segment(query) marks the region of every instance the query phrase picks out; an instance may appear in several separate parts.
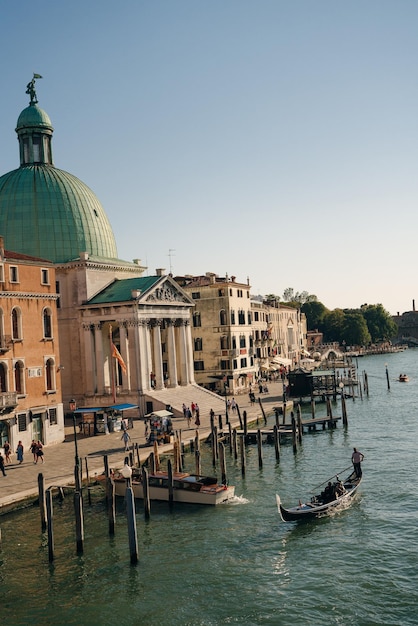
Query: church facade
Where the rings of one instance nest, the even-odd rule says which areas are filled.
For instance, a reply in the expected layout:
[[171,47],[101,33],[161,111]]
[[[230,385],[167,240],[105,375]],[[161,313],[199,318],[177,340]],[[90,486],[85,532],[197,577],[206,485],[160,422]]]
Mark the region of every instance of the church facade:
[[73,398],[79,407],[105,407],[121,401],[139,406],[144,405],[143,397],[160,389],[194,384],[190,321],[193,302],[175,281],[160,270],[153,276],[144,276],[145,269],[138,260],[130,262],[119,259],[112,229],[101,204],[91,189],[75,176],[55,167],[53,161],[52,140],[53,128],[49,115],[38,106],[34,78],[28,86],[29,104],[19,116],[16,130],[19,142],[20,167],[0,177],[0,235],[4,235],[9,248],[15,252],[47,259],[53,264],[55,272],[55,290],[61,362],[62,401],[66,412]]

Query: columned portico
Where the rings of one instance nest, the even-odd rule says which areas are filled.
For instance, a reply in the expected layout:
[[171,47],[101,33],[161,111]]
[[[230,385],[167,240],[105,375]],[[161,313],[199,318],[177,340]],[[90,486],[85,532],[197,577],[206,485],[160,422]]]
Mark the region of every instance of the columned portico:
[[190,312],[194,304],[169,276],[134,279],[137,289],[132,288],[132,279],[126,281],[126,292],[123,279],[110,285],[84,305],[81,310],[84,333],[84,374],[86,395],[97,397],[101,404],[113,389],[113,395],[123,395],[125,401],[139,402],[138,397],[169,387],[185,386],[194,382],[193,349],[190,328]]

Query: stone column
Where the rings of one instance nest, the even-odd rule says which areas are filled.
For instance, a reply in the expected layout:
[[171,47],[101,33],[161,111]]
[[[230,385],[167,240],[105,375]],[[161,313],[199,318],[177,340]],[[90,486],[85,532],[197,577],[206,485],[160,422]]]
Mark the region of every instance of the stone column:
[[175,340],[174,325],[174,320],[167,320],[167,339],[168,361],[168,367],[169,387],[173,388],[178,386],[177,373],[176,350]]
[[86,395],[91,396],[98,391],[97,390],[96,363],[94,347],[94,327],[90,324],[83,324],[84,336],[85,371],[85,376],[84,380]]
[[120,323],[119,327],[120,337],[120,349],[121,355],[126,366],[126,373],[122,372],[122,389],[130,391],[131,389],[130,363],[129,352],[128,346],[129,346],[128,340],[127,323],[126,321]]
[[162,349],[161,336],[161,326],[162,320],[155,320],[152,328],[153,344],[153,350],[155,373],[155,388],[160,390],[164,388],[163,369]]
[[194,374],[194,364],[193,351],[191,329],[189,320],[185,320],[186,342],[187,355],[187,359],[188,375],[189,383],[195,383]]
[[103,343],[102,326],[102,322],[94,323],[94,338],[95,342],[96,364],[97,393],[100,395],[103,395],[105,390],[104,365],[104,354]]
[[189,369],[187,363],[188,352],[187,347],[187,342],[185,322],[184,320],[181,320],[178,329],[179,340],[180,372],[180,383],[183,387],[190,383],[189,376]]

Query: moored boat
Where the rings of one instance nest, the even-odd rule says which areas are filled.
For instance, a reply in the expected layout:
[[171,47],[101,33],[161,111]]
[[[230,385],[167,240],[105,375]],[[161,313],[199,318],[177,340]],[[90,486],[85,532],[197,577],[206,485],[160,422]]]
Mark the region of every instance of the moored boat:
[[303,503],[300,500],[298,505],[290,508],[285,508],[282,506],[280,496],[276,494],[276,500],[279,513],[284,522],[306,520],[323,516],[328,514],[333,510],[340,506],[348,506],[351,502],[362,480],[362,476],[358,476],[352,471],[342,482],[336,474],[322,485],[327,484],[324,490],[319,494],[312,497],[310,501]]
[[400,383],[401,382],[409,382],[409,377],[405,374],[400,374],[398,379]]
[[[234,496],[235,490],[234,486],[220,484],[215,477],[201,476],[184,472],[173,472],[173,502],[177,502],[195,504],[216,505],[226,501]],[[148,480],[148,491],[150,500],[169,501],[170,497],[170,489],[168,472],[162,471],[158,471],[149,475]],[[143,499],[144,493],[142,478],[142,473],[134,467],[131,480],[132,488],[135,498]],[[117,471],[113,477],[115,488],[115,494],[119,496],[124,496],[126,491],[126,479]]]

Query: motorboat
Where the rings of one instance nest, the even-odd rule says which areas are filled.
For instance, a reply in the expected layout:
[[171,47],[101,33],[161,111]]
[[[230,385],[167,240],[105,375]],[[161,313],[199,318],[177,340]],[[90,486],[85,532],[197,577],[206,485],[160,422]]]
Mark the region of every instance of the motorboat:
[[[218,483],[217,477],[204,476],[182,472],[173,472],[172,489],[171,491],[168,471],[156,471],[148,476],[148,491],[150,500],[163,501],[170,501],[170,491],[172,495],[172,501],[176,502],[192,504],[215,505],[225,502],[234,496],[235,487]],[[144,499],[144,493],[141,470],[137,468],[132,468],[132,477],[130,481],[135,498]],[[120,496],[125,496],[127,482],[120,472],[115,472],[112,477],[115,485],[115,495]]]

